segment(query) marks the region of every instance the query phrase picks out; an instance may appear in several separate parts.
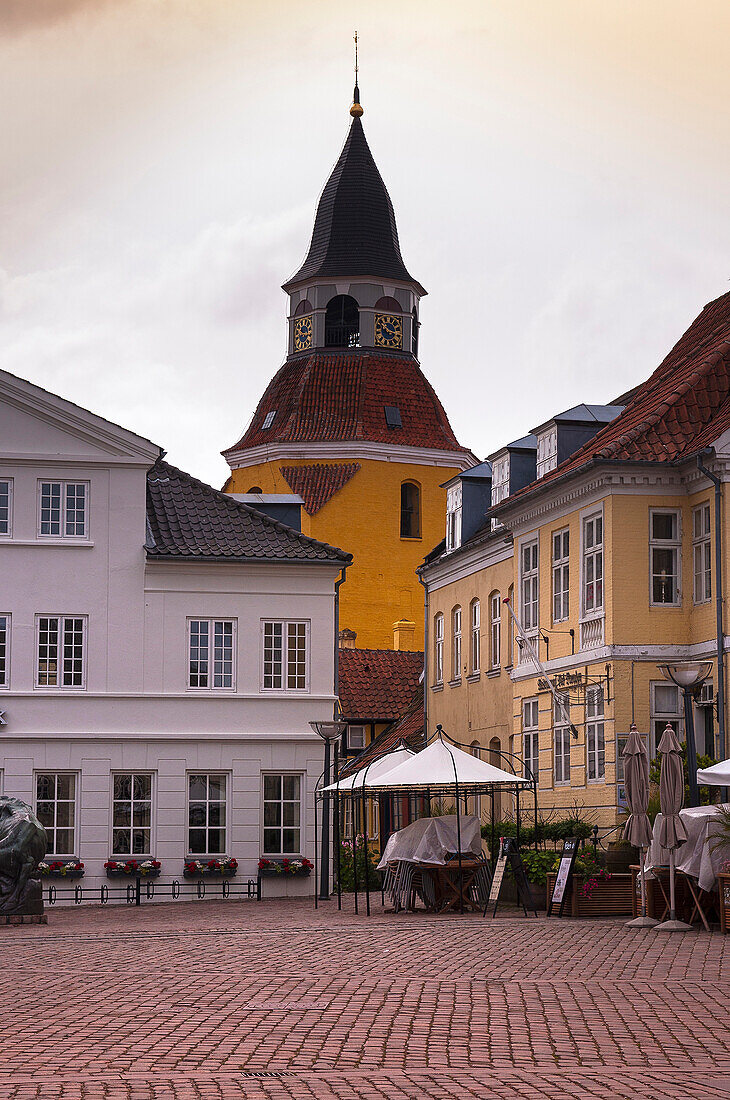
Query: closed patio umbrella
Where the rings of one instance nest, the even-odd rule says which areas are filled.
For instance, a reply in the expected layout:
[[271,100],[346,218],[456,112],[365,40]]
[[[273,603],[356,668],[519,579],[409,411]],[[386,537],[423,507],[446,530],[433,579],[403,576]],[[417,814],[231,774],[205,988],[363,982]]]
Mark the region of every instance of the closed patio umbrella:
[[653,926],[659,922],[646,915],[646,888],[644,870],[645,850],[652,838],[652,831],[647,812],[649,796],[649,766],[648,755],[644,741],[633,723],[623,752],[625,789],[630,811],[629,817],[624,828],[623,839],[627,842],[640,849],[640,871],[642,910],[641,915],[628,922],[626,926],[641,927]]
[[687,838],[687,832],[680,815],[684,797],[684,771],[680,744],[672,727],[668,722],[657,749],[661,757],[660,786],[660,805],[662,816],[658,836],[659,844],[670,852],[670,913],[669,920],[657,925],[655,929],[665,931],[682,931],[691,929],[690,925],[676,919],[675,896],[675,851]]

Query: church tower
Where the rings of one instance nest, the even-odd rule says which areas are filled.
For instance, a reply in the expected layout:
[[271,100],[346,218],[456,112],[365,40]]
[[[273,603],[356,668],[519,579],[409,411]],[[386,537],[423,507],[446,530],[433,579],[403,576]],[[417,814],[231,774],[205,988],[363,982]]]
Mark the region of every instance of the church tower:
[[441,403],[420,369],[418,357],[420,301],[426,291],[407,269],[401,255],[393,206],[365,138],[358,87],[356,83],[350,129],[341,154],[319,200],[310,246],[303,265],[282,287],[288,296],[288,355],[267,388],[242,439],[223,453],[231,469],[226,492],[298,493],[303,499],[302,532],[347,550],[355,558],[340,593],[340,627],[356,633],[358,648],[393,648],[395,622],[414,623],[399,629],[400,647],[416,649],[423,646],[423,593],[415,571],[426,553],[444,537],[445,482],[477,460],[457,442]]

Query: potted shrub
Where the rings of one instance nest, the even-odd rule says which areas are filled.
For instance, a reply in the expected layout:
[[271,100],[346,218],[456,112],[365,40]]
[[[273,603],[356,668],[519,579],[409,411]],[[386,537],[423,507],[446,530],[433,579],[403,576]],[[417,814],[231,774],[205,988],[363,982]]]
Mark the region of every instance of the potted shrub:
[[184,878],[213,877],[231,877],[236,874],[238,867],[238,861],[232,857],[215,857],[203,862],[198,859],[186,861],[184,869]]
[[304,877],[310,875],[314,865],[307,858],[291,859],[286,857],[279,859],[270,859],[266,857],[261,857],[258,864],[258,875],[264,877],[270,877],[275,875]]
[[157,878],[161,872],[161,862],[155,859],[138,860],[134,858],[124,860],[111,859],[104,864],[107,876],[111,878],[122,877],[132,877]]
[[84,864],[77,858],[59,860],[41,861],[38,865],[38,872],[41,877],[77,879],[84,876]]

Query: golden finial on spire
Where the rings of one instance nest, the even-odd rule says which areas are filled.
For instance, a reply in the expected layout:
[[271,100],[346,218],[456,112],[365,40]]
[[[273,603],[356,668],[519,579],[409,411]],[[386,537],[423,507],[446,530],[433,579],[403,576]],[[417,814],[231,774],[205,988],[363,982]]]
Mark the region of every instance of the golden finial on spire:
[[354,35],[355,53],[355,85],[354,90],[353,103],[350,109],[350,114],[353,118],[357,118],[361,117],[363,113],[363,109],[360,103],[358,81],[358,34],[356,30]]

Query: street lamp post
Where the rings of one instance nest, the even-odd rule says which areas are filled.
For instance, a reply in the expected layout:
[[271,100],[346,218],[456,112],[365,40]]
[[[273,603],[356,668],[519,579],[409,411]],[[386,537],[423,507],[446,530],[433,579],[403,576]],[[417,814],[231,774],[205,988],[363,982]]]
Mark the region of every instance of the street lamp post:
[[697,758],[694,723],[693,705],[705,681],[712,672],[712,662],[681,662],[683,663],[659,665],[659,669],[665,677],[683,690],[684,696],[685,727],[687,750],[687,760],[689,795],[689,806],[699,806],[699,796],[697,778]]
[[[329,721],[310,721],[310,726],[323,740],[325,744],[324,765],[324,788],[330,784],[331,744],[335,743],[335,752],[337,742],[346,728],[346,723],[331,720]],[[330,897],[329,886],[329,849],[330,845],[329,826],[329,797],[323,798],[322,817],[320,892],[319,896],[320,900],[326,900]],[[315,796],[315,818],[316,816],[316,794]]]

